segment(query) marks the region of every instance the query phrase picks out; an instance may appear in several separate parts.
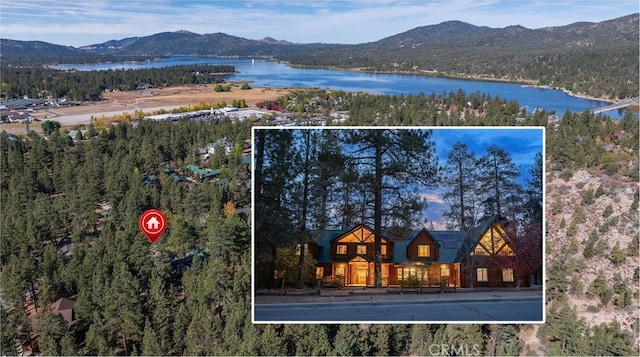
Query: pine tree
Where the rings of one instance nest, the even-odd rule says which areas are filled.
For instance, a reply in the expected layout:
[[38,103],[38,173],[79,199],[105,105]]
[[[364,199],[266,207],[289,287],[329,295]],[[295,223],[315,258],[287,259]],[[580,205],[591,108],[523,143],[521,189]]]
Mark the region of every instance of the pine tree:
[[64,320],[60,315],[55,315],[45,309],[44,309],[38,313],[38,321],[36,327],[36,331],[39,335],[38,340],[38,344],[42,352],[46,355],[62,355],[62,342],[65,337],[70,338],[70,332]]
[[527,220],[530,222],[542,222],[543,190],[543,162],[541,153],[537,153],[533,165],[529,171],[532,178],[528,180],[526,189],[527,199],[526,203],[527,207]]
[[284,339],[280,333],[276,331],[276,328],[272,325],[266,325],[263,332],[261,340],[260,349],[260,355],[269,356],[281,356],[287,354],[286,344]]
[[380,287],[382,283],[381,252],[382,225],[391,226],[395,225],[409,226],[414,214],[422,209],[425,204],[416,194],[417,186],[432,187],[436,185],[438,168],[435,153],[434,144],[431,140],[431,131],[413,130],[367,129],[348,131],[345,138],[345,142],[350,148],[347,154],[355,164],[360,176],[371,188],[371,194],[373,201],[371,213],[365,216],[373,219],[375,257],[374,262],[374,287]]
[[612,249],[610,255],[610,260],[615,264],[613,265],[618,265],[622,264],[625,260],[627,256],[626,252],[620,247],[619,242],[616,242],[616,243]]
[[487,153],[478,160],[478,169],[479,191],[485,193],[484,206],[485,204],[485,218],[495,215],[501,216],[506,214],[503,208],[505,202],[507,202],[519,196],[521,188],[517,182],[519,175],[518,170],[508,152],[496,145],[493,145],[487,148]]
[[517,326],[513,325],[498,325],[494,324],[488,326],[489,332],[489,339],[487,343],[487,351],[489,355],[500,356],[514,356],[519,355],[523,344],[523,342],[519,339]]
[[469,151],[467,145],[461,142],[457,142],[449,153],[447,162],[443,169],[443,182],[447,190],[444,194],[444,199],[448,203],[449,209],[445,214],[447,221],[447,227],[450,229],[465,231],[476,224],[476,202],[475,198],[476,186],[475,188],[476,181],[474,173],[476,169],[476,161],[475,154]]
[[547,315],[545,324],[539,328],[538,333],[539,337],[545,342],[546,350],[547,355],[589,355],[588,350],[588,328],[583,319],[578,316],[575,309],[570,307],[566,295],[561,295],[563,296],[552,303]]
[[293,223],[294,212],[290,204],[291,196],[291,186],[294,181],[297,156],[294,151],[292,130],[273,129],[271,130],[255,130],[255,138],[256,156],[254,193],[256,202],[254,227],[256,250],[258,254],[256,258],[260,264],[267,263],[267,288],[273,288],[277,248],[291,245],[295,230]]
[[359,341],[360,331],[357,325],[349,324],[342,324],[338,329],[334,339],[334,347],[333,354],[340,356],[353,356],[361,354],[359,347]]
[[433,329],[435,328],[429,325],[421,324],[413,324],[410,328],[410,338],[411,342],[409,352],[412,355],[424,356],[433,354],[434,353],[428,349],[434,345],[433,334]]
[[634,347],[634,340],[633,335],[621,329],[618,321],[614,320],[609,323],[603,323],[594,327],[592,336],[589,340],[589,347],[587,355],[598,356],[615,356],[632,355],[637,351]]

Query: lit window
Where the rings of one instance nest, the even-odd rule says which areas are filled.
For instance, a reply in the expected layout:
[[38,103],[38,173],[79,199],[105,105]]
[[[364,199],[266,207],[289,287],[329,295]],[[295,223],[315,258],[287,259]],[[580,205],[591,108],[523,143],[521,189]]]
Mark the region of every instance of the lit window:
[[506,255],[511,256],[515,255],[513,251],[509,246],[510,245],[505,244],[502,249],[497,253],[501,255]]
[[385,257],[387,254],[387,246],[385,245],[381,245],[381,256]]
[[322,267],[316,267],[316,279],[322,279],[324,275],[324,268]]
[[512,282],[514,281],[513,270],[512,268],[504,268],[506,269],[502,269],[502,276],[503,282]]
[[358,245],[357,248],[357,254],[359,254],[366,255],[367,251],[367,246],[365,245]]
[[418,257],[430,257],[430,245],[418,245]]
[[444,265],[442,265],[441,268],[441,276],[444,277],[448,277],[450,275],[450,271],[448,266]]
[[482,245],[478,244],[475,248],[473,254],[476,255],[489,255],[489,253]]
[[486,268],[477,268],[477,281],[480,282],[488,282],[488,269]]
[[345,267],[343,266],[336,266],[335,271],[335,275],[338,276],[345,276]]
[[337,245],[337,248],[336,253],[339,254],[347,254],[347,246],[343,244],[339,245]]
[[[296,247],[296,255],[299,256],[300,254],[300,245],[299,243]],[[305,252],[308,252],[308,244],[304,244],[304,248]]]
[[404,268],[403,271],[403,278],[406,279],[410,277],[411,276],[416,276],[416,269],[414,268]]

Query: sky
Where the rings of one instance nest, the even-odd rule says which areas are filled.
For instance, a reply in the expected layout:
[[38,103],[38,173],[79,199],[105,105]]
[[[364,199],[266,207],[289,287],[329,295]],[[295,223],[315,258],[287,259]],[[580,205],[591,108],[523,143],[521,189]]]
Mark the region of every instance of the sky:
[[553,26],[561,26],[580,21],[599,22],[639,12],[638,0],[583,0],[579,1],[553,0],[534,1],[528,0],[425,0],[421,1],[373,0],[348,0],[280,1],[272,0],[250,1],[186,1],[152,0],[148,1],[98,0],[82,1],[56,0],[1,0],[0,5],[0,37],[5,39],[24,40],[36,40],[77,47],[130,37],[151,35],[159,32],[184,30],[201,34],[219,32],[250,39],[261,39],[268,36],[280,40],[301,43],[321,42],[350,44],[371,42],[418,27],[454,20],[464,21],[475,25],[501,28],[512,25],[520,25],[532,29]]
[[[439,165],[445,166],[448,154],[457,142],[462,142],[467,145],[469,152],[474,153],[477,160],[484,155],[489,146],[496,145],[508,152],[515,165],[519,168],[521,173],[527,173],[535,161],[537,152],[543,153],[543,133],[541,128],[518,128],[497,127],[489,129],[479,128],[437,128],[433,130],[431,138],[436,144],[436,153]],[[432,191],[425,192],[424,197],[428,202],[427,210],[422,214],[426,217],[424,225],[428,229],[432,220],[435,229],[445,229],[445,223],[442,218],[444,211],[448,208],[442,197],[443,187]],[[526,184],[527,177],[522,177],[520,184]]]

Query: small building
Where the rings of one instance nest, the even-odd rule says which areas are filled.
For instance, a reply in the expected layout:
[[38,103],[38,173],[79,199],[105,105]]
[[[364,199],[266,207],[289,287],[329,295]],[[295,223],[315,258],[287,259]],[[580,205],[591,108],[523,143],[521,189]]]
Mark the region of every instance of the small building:
[[50,310],[53,314],[58,314],[62,316],[69,327],[75,322],[74,315],[74,307],[76,302],[73,300],[65,298],[61,298],[49,306]]
[[73,243],[70,237],[66,236],[68,237],[64,237],[59,241],[54,244],[54,247],[64,255],[67,256],[71,256],[72,253]]
[[220,171],[219,169],[207,169],[201,168],[195,165],[189,164],[191,165],[187,165],[187,170],[189,170],[196,178],[200,180],[200,182],[207,181],[211,181],[215,180],[219,177]]

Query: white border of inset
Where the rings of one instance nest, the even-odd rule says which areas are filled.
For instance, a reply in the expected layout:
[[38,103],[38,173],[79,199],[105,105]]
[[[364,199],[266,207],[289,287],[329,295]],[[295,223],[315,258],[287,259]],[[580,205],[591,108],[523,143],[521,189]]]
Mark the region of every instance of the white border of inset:
[[[542,126],[286,126],[253,126],[251,134],[252,147],[251,160],[251,265],[251,318],[253,324],[544,324],[546,320],[546,215],[546,127]],[[489,129],[502,130],[539,130],[541,135],[542,167],[542,193],[543,197],[542,208],[542,293],[541,303],[542,321],[496,321],[492,320],[484,321],[454,321],[442,320],[428,321],[346,320],[335,320],[319,321],[315,320],[303,321],[276,320],[264,321],[255,321],[255,300],[256,294],[255,275],[255,231],[254,227],[255,217],[255,175],[254,171],[255,153],[253,146],[255,138],[255,130],[263,130],[266,129],[300,130],[315,129],[347,130],[378,129],[394,129],[445,130],[485,130]],[[358,306],[364,306],[363,302],[352,302]],[[311,309],[315,303],[307,303]]]

